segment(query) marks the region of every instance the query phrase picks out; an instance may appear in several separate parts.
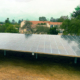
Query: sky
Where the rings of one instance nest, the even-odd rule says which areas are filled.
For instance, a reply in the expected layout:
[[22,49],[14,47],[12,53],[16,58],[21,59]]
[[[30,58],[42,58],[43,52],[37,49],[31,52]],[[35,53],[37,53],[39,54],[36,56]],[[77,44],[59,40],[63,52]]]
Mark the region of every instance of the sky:
[[79,4],[80,6],[80,0],[0,0],[0,21],[3,21],[4,22],[8,17],[11,22],[13,18],[16,22],[20,19],[20,20],[24,19],[22,20],[28,20],[35,21],[39,20],[39,17],[44,16],[45,16],[49,21],[51,17],[56,18],[58,18],[62,16],[68,16],[66,15],[70,16],[70,14],[74,11],[76,10],[74,8],[78,6]]

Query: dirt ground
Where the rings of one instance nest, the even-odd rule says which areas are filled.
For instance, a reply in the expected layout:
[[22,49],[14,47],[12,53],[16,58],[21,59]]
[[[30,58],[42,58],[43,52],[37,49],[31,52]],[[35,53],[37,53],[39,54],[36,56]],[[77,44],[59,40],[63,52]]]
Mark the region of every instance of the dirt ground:
[[8,52],[7,50],[7,54],[8,55],[4,56],[3,51],[0,51],[0,80],[80,80],[80,60],[78,57],[78,63],[76,64],[74,64],[74,58],[68,57],[56,56],[44,55],[38,54],[38,59],[35,58],[35,55],[33,56],[29,53],[12,52]]

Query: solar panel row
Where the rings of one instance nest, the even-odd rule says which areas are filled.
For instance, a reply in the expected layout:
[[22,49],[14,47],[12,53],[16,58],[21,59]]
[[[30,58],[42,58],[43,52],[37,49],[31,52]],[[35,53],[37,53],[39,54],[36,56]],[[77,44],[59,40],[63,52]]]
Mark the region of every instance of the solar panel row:
[[63,36],[57,35],[45,35],[29,34],[21,34],[5,33],[0,33],[0,49],[3,50],[8,50],[17,51],[28,52],[41,53],[53,55],[62,55],[67,56],[80,57],[80,36],[68,36],[64,35],[66,36],[62,35]]

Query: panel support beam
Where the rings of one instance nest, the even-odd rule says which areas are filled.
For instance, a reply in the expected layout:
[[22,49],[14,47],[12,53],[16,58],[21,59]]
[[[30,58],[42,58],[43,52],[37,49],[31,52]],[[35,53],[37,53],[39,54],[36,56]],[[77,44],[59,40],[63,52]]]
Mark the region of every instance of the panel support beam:
[[4,50],[4,56],[6,56],[6,50]]
[[77,57],[75,57],[74,62],[76,65],[77,61]]
[[36,52],[36,54],[36,60],[38,57]]
[[[36,56],[36,60],[38,58],[37,53],[35,54]],[[32,52],[33,57],[34,56],[34,52]]]

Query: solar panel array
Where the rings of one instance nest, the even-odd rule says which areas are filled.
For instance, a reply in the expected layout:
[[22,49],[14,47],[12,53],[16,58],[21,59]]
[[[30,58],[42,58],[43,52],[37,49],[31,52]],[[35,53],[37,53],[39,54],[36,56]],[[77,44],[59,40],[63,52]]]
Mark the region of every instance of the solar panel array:
[[41,53],[53,55],[58,55],[71,56],[76,57],[74,56],[79,57],[80,57],[80,36],[68,36],[64,35],[66,36],[62,35],[49,35],[45,34],[47,35],[35,34],[23,34],[7,33],[0,33],[0,50],[8,50],[17,51],[28,52]]

